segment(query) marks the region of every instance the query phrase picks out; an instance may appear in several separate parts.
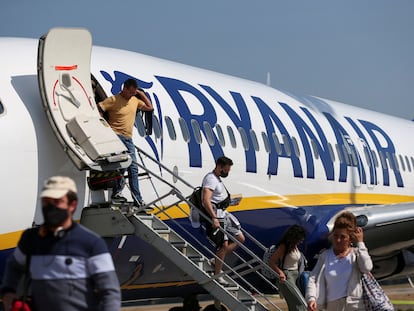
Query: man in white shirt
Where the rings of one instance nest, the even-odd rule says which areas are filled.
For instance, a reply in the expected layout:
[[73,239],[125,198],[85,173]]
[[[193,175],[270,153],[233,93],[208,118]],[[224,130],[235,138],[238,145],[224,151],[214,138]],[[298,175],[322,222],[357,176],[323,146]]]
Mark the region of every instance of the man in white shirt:
[[[230,201],[230,195],[222,182],[221,178],[226,178],[230,172],[233,161],[229,158],[223,156],[216,159],[216,165],[213,171],[207,174],[204,178],[202,184],[202,202],[207,214],[211,217],[211,223],[207,220],[206,227],[207,234],[217,245],[216,256],[221,260],[215,260],[214,269],[216,274],[220,273],[222,269],[225,257],[236,249],[238,245],[232,241],[231,242],[225,234],[224,237],[218,229],[221,226],[241,243],[245,242],[245,238],[240,228],[240,224],[235,216],[226,211],[226,209],[229,205]],[[227,283],[222,277],[216,278],[220,283],[225,284]],[[216,238],[221,236],[223,238],[218,240]]]

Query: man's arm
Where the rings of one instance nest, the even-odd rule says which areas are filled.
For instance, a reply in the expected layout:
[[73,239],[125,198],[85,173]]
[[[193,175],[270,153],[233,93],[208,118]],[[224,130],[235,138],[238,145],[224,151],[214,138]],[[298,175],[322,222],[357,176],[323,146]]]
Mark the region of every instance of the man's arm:
[[[17,298],[16,290],[20,280],[23,276],[25,268],[25,264],[20,264],[16,259],[16,257],[26,257],[21,252],[19,248],[16,248],[14,252],[9,256],[7,261],[3,279],[2,281],[1,294],[5,311],[9,311],[11,307],[13,300]],[[21,254],[21,256],[18,255]]]
[[216,228],[220,226],[219,219],[218,221],[217,216],[212,205],[211,200],[213,194],[213,190],[210,189],[206,187],[203,187],[202,192],[202,202],[203,206],[207,212],[212,218],[213,223],[213,227]]
[[103,239],[99,238],[94,242],[94,251],[95,255],[88,258],[88,270],[95,286],[95,291],[99,298],[100,307],[99,311],[115,311],[120,310],[121,304],[121,295],[119,281],[115,269],[112,258]]
[[105,311],[115,311],[120,310],[121,306],[121,298],[120,287],[118,279],[115,271],[109,271],[105,272],[99,273],[93,276],[94,282],[96,286],[97,295],[99,296],[100,310]]
[[140,110],[145,111],[150,111],[154,110],[153,106],[151,102],[148,98],[143,90],[139,89],[137,89],[137,95],[136,93],[137,98],[139,98],[144,104],[143,106],[139,107]]

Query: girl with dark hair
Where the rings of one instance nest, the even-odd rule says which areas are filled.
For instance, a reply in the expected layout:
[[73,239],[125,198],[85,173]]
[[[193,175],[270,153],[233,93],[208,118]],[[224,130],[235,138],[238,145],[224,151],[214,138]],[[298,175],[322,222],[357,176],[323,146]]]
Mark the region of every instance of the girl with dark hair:
[[306,260],[303,255],[298,249],[298,245],[305,239],[306,233],[304,228],[298,225],[293,225],[287,229],[287,230],[282,237],[276,250],[270,258],[269,265],[279,276],[278,282],[279,289],[287,303],[290,311],[296,310],[303,311],[307,309],[303,302],[303,298],[300,291],[296,285],[296,281],[301,271],[303,271]]

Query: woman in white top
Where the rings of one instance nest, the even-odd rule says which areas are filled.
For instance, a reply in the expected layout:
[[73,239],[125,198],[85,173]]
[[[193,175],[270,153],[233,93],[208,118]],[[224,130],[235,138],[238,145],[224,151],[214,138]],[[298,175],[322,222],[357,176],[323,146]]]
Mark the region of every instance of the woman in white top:
[[332,311],[365,310],[362,297],[361,274],[369,272],[373,267],[372,262],[367,249],[363,241],[363,229],[356,226],[356,217],[350,212],[343,212],[336,218],[332,234],[332,247],[321,253],[315,266],[310,276],[306,294],[306,298],[308,305],[308,310],[313,311],[319,309],[324,309]]
[[275,252],[274,252],[269,261],[269,266],[279,275],[279,279],[277,283],[280,291],[287,303],[290,311],[296,310],[303,311],[307,309],[300,291],[296,285],[296,281],[299,275],[299,267],[303,254],[299,251],[298,246],[305,238],[306,234],[305,229],[298,225],[293,225],[287,229],[287,230],[282,237]]

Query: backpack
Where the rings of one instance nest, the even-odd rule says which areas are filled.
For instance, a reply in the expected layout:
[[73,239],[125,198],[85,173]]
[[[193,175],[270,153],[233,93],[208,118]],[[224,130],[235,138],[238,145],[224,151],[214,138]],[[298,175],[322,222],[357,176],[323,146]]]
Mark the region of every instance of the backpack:
[[[208,227],[209,222],[205,220],[207,216],[211,221],[211,217],[205,209],[202,204],[202,197],[201,199],[203,187],[200,186],[195,188],[190,196],[189,195],[188,201],[192,203],[190,206],[190,213],[189,217],[191,224],[193,228],[198,228],[201,226],[201,222],[205,221]],[[230,200],[230,193],[226,190],[228,195],[224,200],[218,203],[215,203],[216,208],[225,210],[229,206]],[[201,215],[207,215],[204,217]],[[200,214],[200,210],[201,212],[203,214]]]
[[309,271],[304,271],[302,272],[301,272],[296,280],[296,284],[300,291],[304,297],[306,296],[306,292],[307,286],[309,282]]
[[267,266],[261,268],[261,274],[267,278],[270,279],[276,279],[276,272],[272,269],[269,267],[269,263],[270,259],[274,253],[277,249],[278,245],[271,245],[270,247],[265,250],[263,257],[263,261]]
[[204,213],[206,211],[205,210],[202,205],[202,201],[201,197],[202,191],[202,187],[195,187],[193,191],[188,200],[192,203],[190,206],[190,213],[189,217],[191,224],[193,228],[199,228],[200,226],[201,218],[200,211]]

